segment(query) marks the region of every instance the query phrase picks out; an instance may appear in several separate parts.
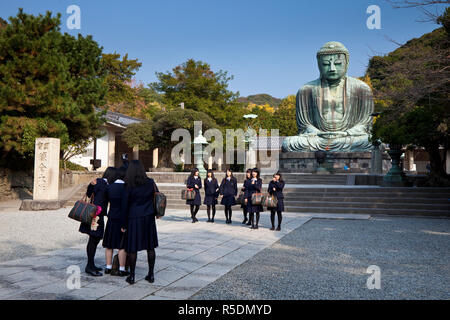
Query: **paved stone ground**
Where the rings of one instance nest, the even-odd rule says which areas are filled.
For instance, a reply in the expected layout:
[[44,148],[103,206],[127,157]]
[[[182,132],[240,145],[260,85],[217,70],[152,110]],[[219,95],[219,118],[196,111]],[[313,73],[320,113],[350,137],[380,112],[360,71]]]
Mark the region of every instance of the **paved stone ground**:
[[[18,213],[12,208],[2,210],[0,217],[0,248],[2,255],[9,256],[0,263],[0,299],[186,299],[276,242],[314,217],[320,218],[351,219],[369,219],[368,215],[332,215],[289,213],[284,214],[284,229],[280,232],[268,231],[269,221],[267,212],[262,215],[260,230],[252,230],[240,224],[241,214],[236,210],[234,214],[234,224],[226,226],[222,212],[218,212],[215,224],[206,223],[206,211],[199,211],[199,223],[195,224],[190,223],[188,210],[168,210],[167,215],[164,219],[157,222],[160,247],[156,249],[155,284],[150,284],[144,280],[147,270],[146,253],[139,254],[136,272],[136,284],[130,287],[124,278],[106,276],[93,278],[84,274],[86,237],[77,232],[78,223],[67,218],[69,208],[45,212]],[[70,290],[67,286],[69,275],[66,270],[70,266],[78,266],[81,270],[81,288]],[[100,245],[96,257],[96,265],[104,265],[104,252]],[[20,259],[12,260],[15,251]],[[70,242],[73,246],[67,247]],[[28,250],[23,250],[24,245]]]
[[[305,224],[216,281],[199,291],[192,299],[280,299],[286,300],[307,299],[450,299],[450,219],[395,217],[374,217],[369,220],[312,220]],[[366,282],[370,275],[365,272],[370,265],[377,265],[381,270],[381,290],[367,290]]]

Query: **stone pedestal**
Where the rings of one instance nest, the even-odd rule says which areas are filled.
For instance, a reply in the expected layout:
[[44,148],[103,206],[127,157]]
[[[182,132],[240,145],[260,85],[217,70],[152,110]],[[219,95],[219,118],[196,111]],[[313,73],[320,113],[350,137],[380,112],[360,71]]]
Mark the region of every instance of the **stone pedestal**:
[[[371,173],[371,168],[373,164],[371,152],[329,152],[326,162],[322,167],[325,166],[328,171],[332,173]],[[323,171],[318,163],[314,152],[287,152],[283,153],[280,153],[280,171],[287,173],[320,173]],[[380,152],[380,160],[383,168],[388,167],[390,160],[387,155]],[[344,169],[348,166],[348,170]]]
[[21,206],[21,210],[35,210],[56,209],[60,207],[59,196],[59,169],[60,147],[60,140],[55,138],[37,138],[35,144],[35,156],[34,177],[33,200],[24,200]]

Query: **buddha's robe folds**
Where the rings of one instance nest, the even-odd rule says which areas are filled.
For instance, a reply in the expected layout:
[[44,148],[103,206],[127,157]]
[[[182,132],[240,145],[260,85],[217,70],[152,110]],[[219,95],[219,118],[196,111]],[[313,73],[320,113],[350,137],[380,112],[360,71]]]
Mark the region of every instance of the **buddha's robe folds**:
[[[307,84],[298,91],[296,102],[296,119],[299,132],[297,136],[288,137],[283,141],[282,150],[286,152],[309,152],[316,151],[347,152],[368,151],[373,147],[369,140],[372,121],[371,115],[374,109],[373,95],[369,86],[360,80],[350,77],[345,77],[342,82],[342,93],[334,97],[330,92],[330,88],[325,80],[318,79]],[[326,117],[324,112],[326,110]]]

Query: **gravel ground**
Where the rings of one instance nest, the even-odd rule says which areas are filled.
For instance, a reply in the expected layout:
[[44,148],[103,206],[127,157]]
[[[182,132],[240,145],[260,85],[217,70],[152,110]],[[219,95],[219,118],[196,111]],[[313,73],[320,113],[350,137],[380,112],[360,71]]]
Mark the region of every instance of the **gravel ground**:
[[19,211],[16,204],[12,202],[9,208],[4,203],[0,215],[0,262],[22,258],[40,253],[57,249],[75,246],[83,243],[87,243],[87,236],[78,232],[79,223],[67,217],[71,208],[63,208],[58,210],[48,211]]
[[[356,220],[312,220],[286,236],[282,239],[198,292],[192,299],[277,299],[284,300],[317,299],[450,299],[450,219],[415,218],[405,217],[377,217],[366,221]],[[366,271],[369,265],[377,265],[381,270],[381,289],[367,290],[366,281],[370,275]]]

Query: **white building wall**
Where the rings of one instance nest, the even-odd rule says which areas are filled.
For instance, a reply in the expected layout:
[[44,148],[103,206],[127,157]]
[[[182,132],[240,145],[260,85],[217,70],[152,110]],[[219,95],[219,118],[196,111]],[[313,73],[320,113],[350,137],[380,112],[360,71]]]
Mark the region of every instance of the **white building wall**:
[[[101,159],[101,166],[98,170],[102,171],[108,167],[109,163],[109,142],[111,131],[106,129],[107,134],[102,137],[97,139],[97,159]],[[74,163],[82,166],[92,171],[92,165],[90,164],[90,160],[93,159],[94,153],[94,143],[92,142],[87,148],[85,153],[73,157],[69,160]],[[114,153],[114,149],[110,152]]]

